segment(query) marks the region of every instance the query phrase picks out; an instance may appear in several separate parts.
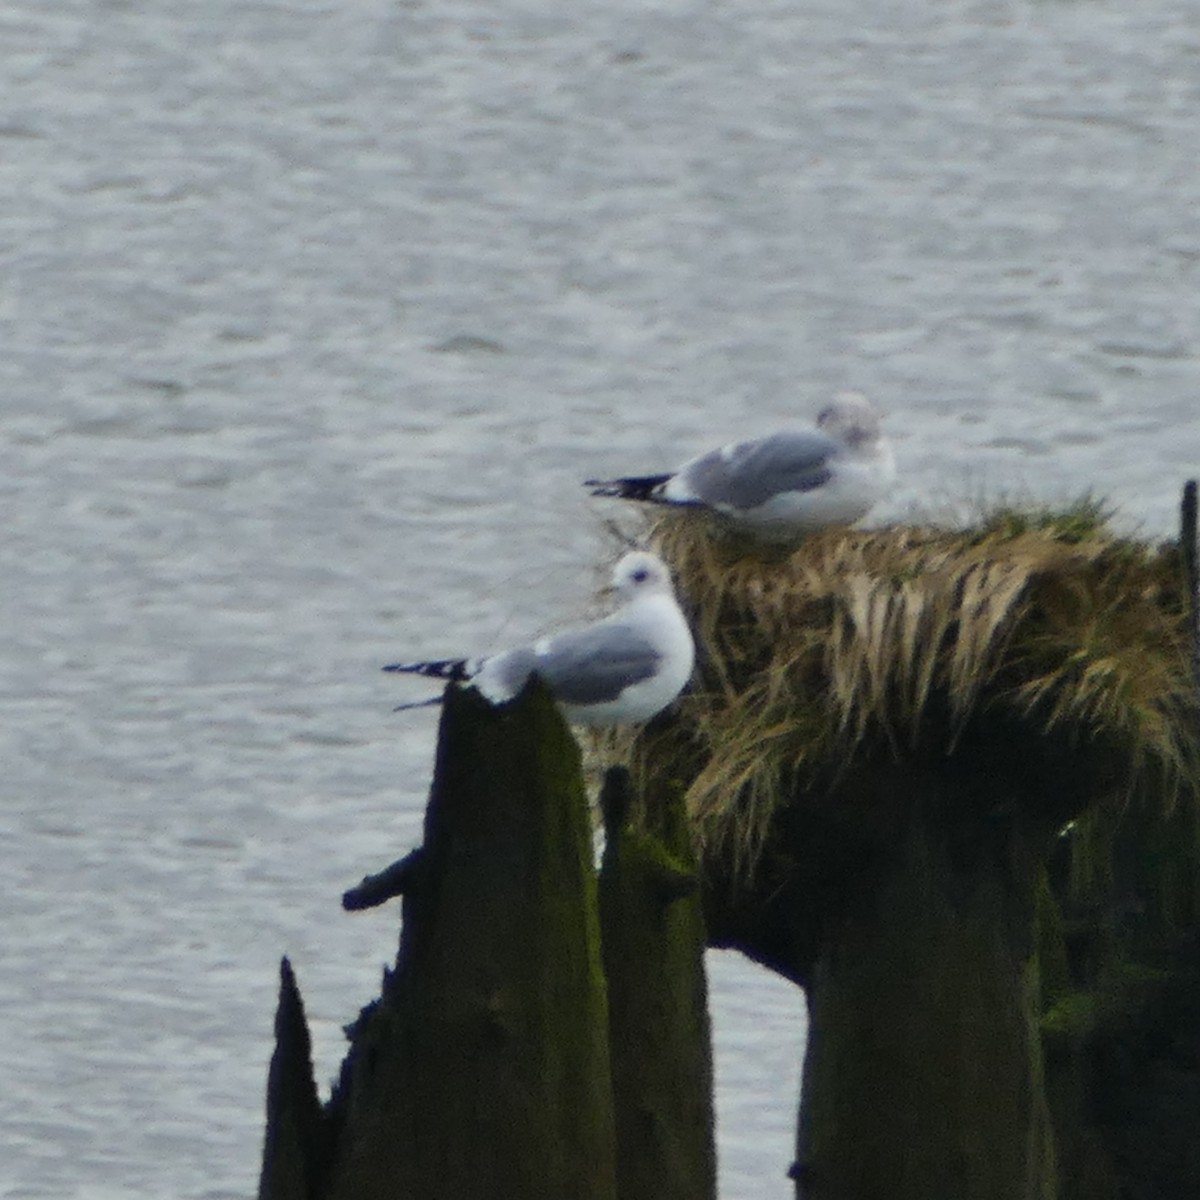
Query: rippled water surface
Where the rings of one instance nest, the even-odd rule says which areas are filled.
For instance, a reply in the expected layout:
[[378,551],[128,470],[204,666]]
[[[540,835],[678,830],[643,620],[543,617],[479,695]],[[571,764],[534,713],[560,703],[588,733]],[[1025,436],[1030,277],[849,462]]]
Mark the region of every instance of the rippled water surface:
[[[401,684],[376,670],[399,653],[491,650],[585,607],[608,546],[582,476],[661,467],[725,438],[809,417],[835,387],[862,388],[886,407],[904,477],[886,517],[1006,494],[1108,494],[1127,526],[1168,535],[1182,478],[1200,467],[1196,334],[1200,303],[1200,38],[1189,3],[743,0],[730,4],[315,0],[137,4],[130,0],[0,0],[0,573],[4,610],[0,689],[0,1193],[7,1197],[247,1197],[255,1188],[278,956],[292,955],[309,1008],[321,1081],[337,1069],[344,1024],[371,995],[395,950],[396,912],[342,915],[340,891],[413,845],[430,768],[433,714],[391,715]],[[803,1033],[800,994],[731,955],[713,955],[724,1198],[785,1197]]]

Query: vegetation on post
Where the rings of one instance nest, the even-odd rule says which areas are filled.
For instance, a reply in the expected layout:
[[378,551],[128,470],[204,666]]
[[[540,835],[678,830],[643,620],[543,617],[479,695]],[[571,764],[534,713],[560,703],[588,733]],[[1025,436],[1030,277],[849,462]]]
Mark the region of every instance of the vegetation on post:
[[833,530],[810,537],[790,555],[764,554],[730,539],[714,539],[696,519],[665,519],[655,531],[656,544],[675,572],[696,633],[702,683],[679,707],[700,771],[656,758],[651,770],[689,779],[689,809],[703,847],[746,868],[756,862],[777,810],[792,805],[798,786],[820,788],[829,772],[880,753],[899,761],[914,753],[952,754],[969,724],[993,721],[1084,751],[1111,753],[1120,766],[1125,795],[1145,783],[1168,802],[1182,780],[1194,780],[1198,753],[1189,723],[1197,704],[1188,671],[1186,603],[1178,547],[1157,550],[1110,534],[1101,507],[1086,500],[1067,512],[1003,510],[964,532],[903,527],[875,531]]
[[[1130,968],[1128,935],[1097,937],[1102,967],[1084,954],[1069,881],[1083,872],[1091,826],[1116,830],[1101,876],[1128,853],[1144,863],[1127,832],[1134,812],[1158,832],[1169,823],[1195,831],[1200,772],[1188,594],[1179,546],[1152,547],[1113,535],[1099,506],[1088,500],[1065,512],[1004,510],[971,529],[832,530],[787,551],[759,549],[718,537],[690,515],[663,518],[652,536],[674,572],[697,635],[700,683],[679,705],[677,719],[627,743],[639,788],[649,791],[681,779],[701,849],[706,913],[712,942],[739,947],[809,990],[810,1044],[795,1173],[798,1196],[940,1200],[1077,1197],[1064,1164],[1078,1160],[1085,1132],[1103,1128],[1092,1075],[1068,1078],[1043,1035],[1044,1025],[1077,1027],[1079,1012],[1112,1011],[1097,1000],[1120,975],[1126,1013],[1149,1003],[1148,973]],[[1195,881],[1196,840],[1164,846],[1176,914]],[[1092,1032],[1067,1035],[1077,1063],[1095,1045]]]

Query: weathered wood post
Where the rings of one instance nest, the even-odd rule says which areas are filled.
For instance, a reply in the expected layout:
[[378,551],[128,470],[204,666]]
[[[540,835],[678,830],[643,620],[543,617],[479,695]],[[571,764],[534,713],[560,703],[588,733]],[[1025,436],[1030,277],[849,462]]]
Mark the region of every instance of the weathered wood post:
[[[327,1167],[319,1179],[274,1164],[263,1176],[262,1200],[291,1200],[300,1190],[313,1200],[616,1200],[615,1157],[606,991],[602,970],[591,827],[582,783],[578,748],[545,688],[534,683],[511,704],[494,708],[470,690],[447,689],[423,848],[385,876],[392,890],[403,891],[403,927],[396,969],[386,975],[381,999],[365,1009],[351,1031],[351,1047],[325,1115],[331,1141]],[[376,879],[351,897],[363,903],[387,893]],[[268,1126],[282,1127],[278,1112]]]
[[1181,502],[1181,522],[1180,541],[1189,618],[1193,680],[1200,694],[1200,500],[1198,496],[1198,484],[1196,480],[1188,480],[1184,487]]
[[602,795],[606,842],[600,876],[600,902],[605,970],[609,987],[610,1033],[618,1154],[618,1193],[621,1200],[716,1200],[716,1173],[711,1036],[704,965],[705,935],[694,852],[682,791],[674,787],[647,798],[639,823],[631,824],[632,791],[626,769],[610,768]]
[[329,1168],[330,1132],[313,1077],[311,1042],[300,994],[290,962],[285,956],[281,965],[281,988],[275,1023],[275,1048],[270,1065],[267,1092],[267,1120],[259,1195],[265,1200],[308,1200],[321,1195]]
[[[912,765],[879,769],[870,789],[887,789],[890,801],[908,809],[889,846],[875,845],[863,892],[824,928],[815,959],[807,966],[810,1029],[797,1148],[796,1193],[807,1200],[1050,1200],[1056,1195],[1054,1143],[1044,1091],[1035,910],[1036,885],[1053,829],[1012,807],[1013,796],[987,778],[969,780],[945,767],[923,771]],[[864,801],[866,787],[844,802]]]

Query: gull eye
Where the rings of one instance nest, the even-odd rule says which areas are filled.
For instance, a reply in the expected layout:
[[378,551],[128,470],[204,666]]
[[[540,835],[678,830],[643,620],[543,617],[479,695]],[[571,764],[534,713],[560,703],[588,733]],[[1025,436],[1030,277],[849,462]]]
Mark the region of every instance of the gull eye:
[[634,583],[643,583],[649,578],[650,572],[645,568],[638,568],[632,573],[631,578]]

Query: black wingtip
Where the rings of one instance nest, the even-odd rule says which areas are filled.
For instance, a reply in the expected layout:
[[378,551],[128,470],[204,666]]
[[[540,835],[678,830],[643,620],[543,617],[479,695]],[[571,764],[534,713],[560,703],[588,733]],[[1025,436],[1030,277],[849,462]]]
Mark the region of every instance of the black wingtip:
[[622,481],[618,480],[608,480],[591,479],[583,481],[583,486],[589,488],[591,496],[612,497],[620,498],[624,493]]
[[673,477],[670,473],[649,476],[625,477],[608,480],[584,480],[584,486],[590,487],[592,496],[607,497],[654,502],[663,502],[661,497],[654,493]]

